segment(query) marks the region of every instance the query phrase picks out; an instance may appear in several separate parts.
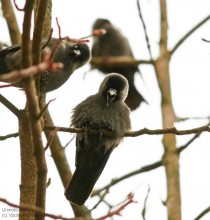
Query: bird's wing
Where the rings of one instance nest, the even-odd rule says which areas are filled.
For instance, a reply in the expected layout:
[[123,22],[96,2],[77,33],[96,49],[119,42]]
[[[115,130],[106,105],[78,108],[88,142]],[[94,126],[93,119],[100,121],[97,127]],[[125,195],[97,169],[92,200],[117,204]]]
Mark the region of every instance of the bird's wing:
[[1,50],[0,51],[0,56],[5,56],[6,54],[15,52],[21,49],[21,45],[19,44],[15,44],[17,45],[13,45],[9,47],[5,48]]
[[[17,62],[20,58],[16,59],[18,57],[14,56],[16,57],[11,56],[16,52],[20,51],[21,47],[21,45],[19,44],[15,44],[17,45],[14,45],[10,47],[6,48],[2,50],[0,50],[0,74],[9,72],[15,69],[18,69],[19,67],[19,66],[17,67],[15,66]],[[11,63],[12,65],[9,64]]]

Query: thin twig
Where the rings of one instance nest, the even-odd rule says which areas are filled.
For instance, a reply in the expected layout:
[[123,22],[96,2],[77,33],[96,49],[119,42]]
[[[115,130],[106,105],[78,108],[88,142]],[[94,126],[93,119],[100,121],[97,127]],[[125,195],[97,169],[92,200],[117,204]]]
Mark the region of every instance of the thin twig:
[[56,129],[51,132],[50,133],[50,137],[47,142],[45,149],[45,152],[51,144],[54,138],[57,133],[57,131],[60,129],[58,128],[54,128]]
[[6,88],[15,86],[15,84],[13,83],[10,84],[0,85],[0,88]]
[[210,40],[209,40],[202,38],[201,37],[202,41],[209,43],[210,43]]
[[63,38],[61,36],[61,28],[58,21],[58,18],[56,16],[56,22],[58,29],[59,38]]
[[102,29],[104,28],[100,29],[97,29],[93,30],[92,34],[88,35],[84,37],[81,37],[81,39],[84,39],[89,38],[94,36],[98,36],[96,37],[104,35],[107,33],[106,29]]
[[19,134],[17,131],[16,133],[12,133],[4,136],[0,136],[0,141],[6,140],[6,139],[10,138],[14,138],[19,136]]
[[130,204],[132,203],[136,203],[133,199],[133,194],[130,193],[128,196],[128,199],[126,203],[121,206],[117,209],[113,211],[102,217],[95,219],[98,220],[105,220],[107,218],[113,217],[115,215],[121,216],[121,213],[120,212],[126,207]]
[[45,44],[40,48],[43,49],[49,44],[49,43],[52,38],[53,30],[53,28],[51,28],[50,31],[50,33]]
[[89,211],[91,212],[98,207],[99,204],[103,201],[104,201],[105,196],[108,194],[109,190],[109,189],[108,187],[102,195],[100,193],[99,195],[100,199],[99,200]]
[[[150,171],[158,168],[162,166],[163,164],[162,160],[160,160],[152,164],[148,165],[145,166],[138,169],[134,171],[124,175],[116,179],[111,180],[111,182],[103,187],[97,190],[93,190],[95,191],[91,194],[91,197],[101,194],[99,193],[103,191],[103,190],[108,189],[112,186],[126,179],[139,174],[142,173]],[[199,137],[200,136],[196,134],[194,137],[189,140],[186,144],[182,146],[177,149],[177,153],[179,154],[189,146],[195,139]]]
[[170,52],[170,56],[174,55],[173,54],[186,39],[191,35],[200,27],[206,22],[210,19],[210,15],[209,15],[206,17],[195,26],[184,35],[175,45]]
[[56,99],[55,97],[54,99],[50,100],[42,109],[37,117],[37,119],[40,119],[43,115],[44,113],[47,109],[50,103]]
[[2,95],[0,93],[0,102],[12,112],[15,116],[19,117],[20,112],[18,108],[15,106],[8,100]]
[[148,184],[148,189],[144,202],[143,211],[142,209],[142,214],[143,220],[146,220],[145,216],[146,212],[146,206],[149,195],[150,191],[150,187]]
[[137,5],[140,19],[142,23],[144,32],[147,45],[148,50],[150,57],[150,58],[153,62],[152,51],[151,53],[151,48],[148,35],[145,23],[143,17],[141,10],[141,9],[140,5],[139,0],[137,0]]
[[16,44],[20,44],[21,40],[21,35],[17,21],[12,5],[11,0],[1,0],[2,11],[7,23],[8,29],[9,32],[12,45]]
[[210,212],[210,206],[208,207],[199,214],[194,220],[199,220],[200,219],[208,213]]
[[64,146],[63,148],[66,149],[70,143],[74,140],[75,136],[75,134]]
[[[178,149],[178,153],[180,153],[184,150],[193,142],[202,134],[200,133],[195,134],[185,145],[179,147]],[[209,122],[206,126],[209,126],[210,124]]]
[[21,8],[17,5],[16,0],[13,0],[15,6],[18,11],[24,11],[25,9],[25,7]]
[[[53,219],[69,220],[73,220],[76,218],[69,218],[63,217],[60,215],[56,215],[43,212],[43,210],[41,208],[32,206],[30,205],[25,205],[27,204],[22,205],[18,205],[10,202],[3,198],[0,198],[0,202],[4,203],[12,207],[24,210],[27,210],[38,214],[39,215],[49,217]],[[79,220],[79,218],[77,219]]]
[[16,83],[31,76],[34,76],[43,72],[43,71],[50,70],[54,71],[63,68],[63,64],[61,63],[53,63],[49,61],[45,61],[41,63],[34,66],[29,67],[21,70],[15,70],[9,73],[3,74],[1,74],[0,79],[0,81],[4,82],[8,82],[15,81]]
[[145,64],[153,64],[153,61],[149,60],[136,60],[133,58],[129,56],[121,56],[115,57],[109,56],[108,58],[100,57],[99,57],[93,56],[90,62],[91,66],[92,64],[95,68],[100,67],[102,67],[108,64],[109,64],[110,67],[134,67],[138,65]]
[[152,164],[142,167],[141,168],[129,173],[122,176],[120,178],[114,179],[108,184],[103,187],[99,189],[94,191],[94,193],[92,193],[92,197],[97,195],[104,190],[111,187],[112,186],[120,182],[125,179],[129,178],[135,175],[145,172],[147,172],[160,167],[162,166],[162,161],[157,161],[159,162],[156,162]]

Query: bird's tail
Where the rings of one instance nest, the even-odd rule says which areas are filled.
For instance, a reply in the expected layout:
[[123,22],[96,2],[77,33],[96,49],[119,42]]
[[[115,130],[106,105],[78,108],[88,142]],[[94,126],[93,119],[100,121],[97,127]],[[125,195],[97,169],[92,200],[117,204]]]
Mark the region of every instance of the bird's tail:
[[95,184],[102,172],[112,151],[112,149],[110,149],[105,152],[89,150],[82,150],[78,152],[77,151],[77,156],[76,169],[70,182],[65,191],[65,195],[68,200],[73,203],[80,206],[83,205],[89,196]]

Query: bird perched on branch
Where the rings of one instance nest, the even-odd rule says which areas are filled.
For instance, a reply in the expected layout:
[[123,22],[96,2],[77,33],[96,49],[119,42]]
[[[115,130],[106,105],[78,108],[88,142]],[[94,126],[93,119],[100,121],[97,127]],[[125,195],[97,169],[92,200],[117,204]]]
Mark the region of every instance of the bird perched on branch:
[[[113,57],[120,57],[124,56],[128,57],[133,58],[132,51],[127,39],[113,26],[109,20],[103,19],[97,19],[93,25],[93,30],[98,29],[106,29],[106,34],[99,36],[94,37],[94,40],[92,50],[92,57],[100,57],[104,58]],[[145,100],[141,94],[137,90],[134,84],[134,77],[135,73],[139,71],[138,65],[134,66],[127,66],[111,65],[107,62],[101,66],[97,67],[100,71],[104,73],[117,72],[121,74],[128,79],[129,87],[129,91],[128,96],[125,102],[131,110],[134,110]],[[95,67],[92,65],[93,69]]]
[[[58,45],[58,39],[52,37],[48,43],[46,38],[42,42],[42,47],[49,47],[52,51],[57,44],[58,46],[55,52],[52,62],[58,62],[63,63],[63,68],[57,71],[46,71],[41,74],[40,81],[40,93],[46,93],[52,91],[58,88],[63,85],[74,71],[82,66],[89,61],[90,57],[90,52],[89,48],[86,43],[80,43],[72,42],[64,38]],[[19,70],[21,67],[21,45],[15,45],[4,49],[0,51],[0,74],[8,73],[14,70]],[[42,53],[43,55],[43,48]]]
[[[81,128],[85,129],[85,133],[78,133],[76,139],[76,169],[70,182],[65,191],[66,198],[73,203],[79,205],[83,205],[89,196],[95,184],[102,172],[114,148],[117,147],[123,138],[125,132],[127,132],[131,127],[129,115],[129,109],[124,102],[127,96],[129,87],[127,79],[122,75],[115,73],[111,73],[105,77],[100,86],[98,93],[90,96],[74,108],[72,119],[72,127]],[[88,129],[96,129],[100,132],[97,134],[92,134],[88,133]],[[105,136],[104,131],[115,132],[115,136]]]

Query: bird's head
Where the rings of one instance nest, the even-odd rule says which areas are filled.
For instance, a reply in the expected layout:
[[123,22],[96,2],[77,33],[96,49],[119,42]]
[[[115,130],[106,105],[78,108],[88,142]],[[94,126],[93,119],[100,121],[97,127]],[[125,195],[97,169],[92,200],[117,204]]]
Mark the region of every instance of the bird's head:
[[76,68],[78,68],[82,66],[89,61],[91,57],[90,50],[87,44],[85,43],[79,43],[65,42],[66,46],[67,53],[69,59],[71,59],[71,62],[75,64]]
[[129,87],[128,82],[126,78],[120,74],[116,73],[111,73],[106,76],[102,82],[100,87],[99,89],[99,93],[103,95],[106,100],[106,102],[107,106],[116,101],[122,101],[124,102],[127,96]]
[[102,28],[107,29],[112,28],[112,25],[110,21],[106,19],[104,19],[100,18],[96,20],[93,25],[93,30],[97,29],[101,29]]
[[[70,40],[65,39],[63,40],[62,40],[57,49],[53,60],[55,62],[60,62],[64,64],[64,69],[67,69],[72,72],[73,71],[82,66],[90,60],[91,56],[90,50],[88,45],[85,43],[78,43],[70,41]],[[56,46],[58,39],[54,38],[52,38],[48,45],[48,47],[50,47],[52,49]]]

